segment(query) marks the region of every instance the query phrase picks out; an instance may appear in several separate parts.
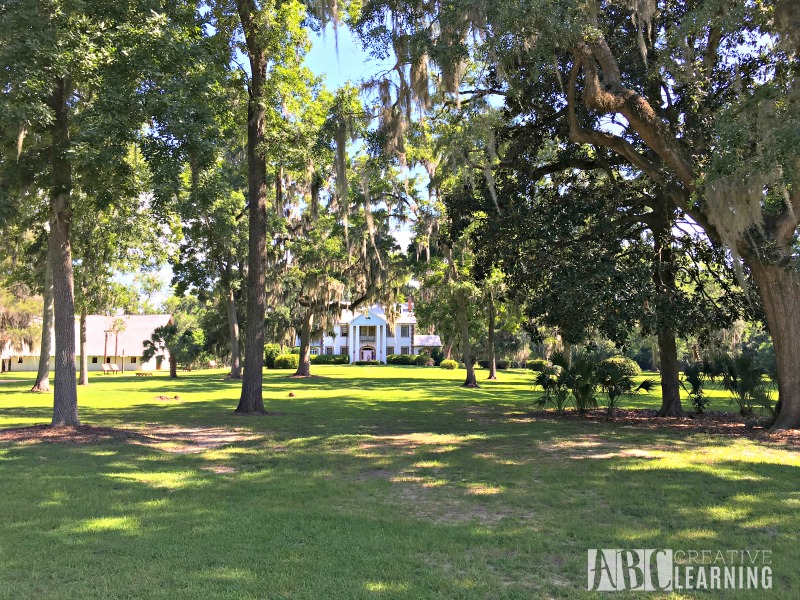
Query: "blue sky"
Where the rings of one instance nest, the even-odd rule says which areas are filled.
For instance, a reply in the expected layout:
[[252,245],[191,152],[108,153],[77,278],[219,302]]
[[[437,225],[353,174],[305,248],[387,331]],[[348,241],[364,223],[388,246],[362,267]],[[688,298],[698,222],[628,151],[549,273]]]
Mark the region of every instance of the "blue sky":
[[[328,87],[334,89],[340,86],[349,80],[355,84],[389,67],[389,61],[376,61],[370,57],[362,50],[360,42],[353,36],[348,28],[340,25],[336,34],[332,26],[328,26],[324,35],[313,36],[312,40],[313,46],[306,59],[306,65],[314,72],[318,74],[325,74]],[[338,36],[338,54],[336,48]]]

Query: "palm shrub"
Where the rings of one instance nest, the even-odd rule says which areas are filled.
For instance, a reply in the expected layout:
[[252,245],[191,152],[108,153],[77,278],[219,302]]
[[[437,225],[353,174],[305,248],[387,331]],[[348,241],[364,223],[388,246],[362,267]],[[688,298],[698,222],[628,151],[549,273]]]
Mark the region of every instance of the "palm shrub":
[[[687,391],[691,403],[694,409],[697,414],[703,414],[710,401],[706,395],[703,389],[706,378],[704,363],[696,362],[687,366],[684,372],[684,377],[681,381],[682,387]],[[685,386],[688,383],[690,387]]]
[[774,417],[776,412],[770,396],[772,383],[764,378],[763,369],[755,363],[752,355],[742,354],[727,361],[726,370],[723,376],[723,387],[732,394],[732,403],[737,405],[742,416],[748,416],[752,414],[755,407],[761,407]]
[[559,377],[560,381],[568,388],[572,396],[574,405],[579,412],[584,413],[590,409],[597,407],[597,393],[599,385],[598,372],[598,363],[587,353],[576,355],[570,363],[563,354],[556,354],[553,358],[553,364],[562,367],[563,371]]
[[563,374],[563,370],[556,366],[549,365],[537,373],[533,384],[542,387],[543,392],[539,399],[534,404],[539,408],[551,407],[556,410],[558,414],[563,414],[570,401],[571,396],[569,388],[565,385],[561,378]]
[[[601,362],[597,370],[597,375],[600,386],[607,397],[607,417],[611,418],[618,407],[623,397],[630,396],[643,391],[648,392],[654,387],[655,381],[647,378],[638,385],[634,382],[632,374],[638,374],[640,370],[637,364],[630,359],[619,360],[615,357]],[[625,361],[629,361],[634,365],[632,366]]]

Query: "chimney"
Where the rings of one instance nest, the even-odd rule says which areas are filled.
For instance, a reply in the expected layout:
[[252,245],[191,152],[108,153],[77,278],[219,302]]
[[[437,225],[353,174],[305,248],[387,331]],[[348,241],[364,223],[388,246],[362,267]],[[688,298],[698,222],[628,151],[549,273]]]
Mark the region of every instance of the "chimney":
[[407,296],[407,309],[408,313],[412,313],[413,311],[413,301],[411,296]]

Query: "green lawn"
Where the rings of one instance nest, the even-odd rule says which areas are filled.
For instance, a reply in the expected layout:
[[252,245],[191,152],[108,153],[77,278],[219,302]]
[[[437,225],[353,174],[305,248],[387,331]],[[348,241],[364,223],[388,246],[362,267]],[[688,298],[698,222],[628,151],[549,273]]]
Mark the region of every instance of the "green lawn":
[[[142,435],[90,444],[0,442],[0,598],[158,598],[437,599],[574,598],[606,596],[586,592],[587,548],[755,549],[772,551],[773,590],[697,594],[709,598],[800,598],[800,452],[774,444],[672,431],[639,430],[614,424],[531,418],[531,374],[510,371],[472,391],[458,387],[464,372],[414,367],[314,366],[317,377],[305,380],[286,379],[286,372],[269,372],[264,379],[268,417],[234,416],[239,386],[224,379],[224,371],[183,373],[179,380],[92,375],[90,387],[80,390],[81,417],[86,425],[135,426]],[[33,374],[11,373],[0,376],[0,428],[47,423],[52,396],[27,393]],[[658,398],[652,394],[627,402],[627,406],[658,406]],[[621,594],[615,597],[681,598],[692,594]],[[731,409],[721,392],[714,393],[711,409]],[[178,394],[180,401],[156,399]]]

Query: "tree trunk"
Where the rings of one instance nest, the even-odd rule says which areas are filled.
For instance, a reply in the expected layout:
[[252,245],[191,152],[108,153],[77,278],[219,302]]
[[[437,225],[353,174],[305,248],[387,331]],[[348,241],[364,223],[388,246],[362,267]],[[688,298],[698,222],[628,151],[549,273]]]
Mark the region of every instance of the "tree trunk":
[[88,385],[88,357],[86,353],[87,329],[87,311],[84,305],[81,311],[80,320],[80,372],[79,385]]
[[313,319],[313,314],[309,308],[303,318],[300,339],[300,351],[298,368],[293,377],[310,377],[310,353],[311,331]]
[[466,299],[462,290],[457,291],[458,318],[462,341],[462,348],[463,358],[466,370],[466,378],[463,387],[475,388],[479,387],[477,382],[474,365],[469,335],[469,325]]
[[686,415],[681,405],[679,374],[676,338],[675,330],[671,328],[665,328],[657,333],[660,358],[660,367],[662,398],[662,405],[656,416],[682,417]]
[[233,289],[231,287],[228,291],[228,297],[226,302],[229,330],[231,349],[231,370],[230,375],[231,379],[241,379],[241,369],[239,329],[235,297]]
[[790,267],[764,263],[754,259],[747,262],[754,280],[760,292],[768,327],[773,340],[777,366],[779,400],[777,408],[778,413],[773,430],[800,428],[800,275]]
[[52,262],[48,252],[45,268],[45,278],[43,292],[43,299],[44,303],[42,323],[42,331],[39,363],[36,381],[31,391],[42,392],[49,392],[50,388],[49,384],[50,362],[52,350],[53,316],[53,289]]
[[573,347],[571,343],[566,340],[562,338],[562,354],[564,358],[565,364],[569,367],[572,363]]
[[452,348],[452,344],[446,344],[444,347],[443,352],[444,356],[444,360],[451,360]]
[[248,137],[247,141],[249,224],[247,291],[247,312],[245,350],[245,369],[240,400],[236,412],[243,413],[265,413],[262,392],[263,383],[262,379],[265,341],[267,238],[266,234],[267,202],[266,161],[264,149],[265,141],[266,115],[265,83],[267,60],[263,37],[258,20],[259,9],[254,0],[237,0],[237,6],[245,37],[251,69],[250,96],[248,104]]
[[170,352],[169,359],[170,378],[178,378],[177,369],[177,361],[174,355]]
[[495,345],[495,321],[496,317],[494,299],[493,295],[490,295],[490,301],[488,309],[488,344],[489,366],[489,373],[488,380],[497,380],[496,366]]
[[64,77],[57,79],[53,97],[54,120],[51,126],[52,144],[51,169],[52,173],[52,186],[50,202],[50,232],[48,254],[52,262],[55,332],[55,357],[54,402],[52,427],[81,425],[78,415],[75,355],[74,296],[72,258],[70,235],[72,212],[71,201],[72,169],[69,157],[70,143],[68,116],[71,84]]

